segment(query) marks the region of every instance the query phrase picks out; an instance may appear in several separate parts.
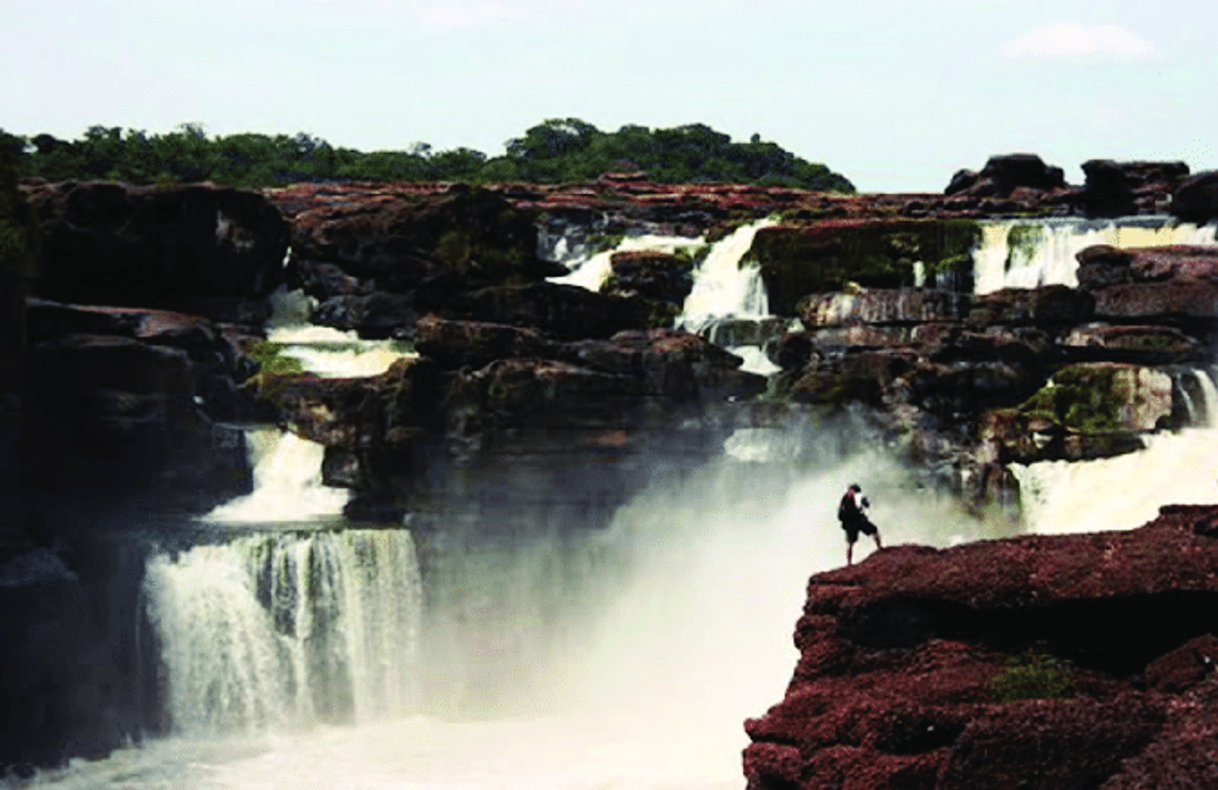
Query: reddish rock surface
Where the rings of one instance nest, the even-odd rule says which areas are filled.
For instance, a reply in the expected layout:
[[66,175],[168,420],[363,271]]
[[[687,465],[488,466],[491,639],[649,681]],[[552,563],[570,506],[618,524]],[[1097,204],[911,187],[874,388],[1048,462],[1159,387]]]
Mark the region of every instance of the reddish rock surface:
[[[862,563],[811,577],[805,608],[794,635],[800,657],[783,701],[744,725],[753,742],[742,755],[749,789],[996,788],[1121,788],[1213,787],[1218,778],[1218,687],[1210,679],[1218,648],[1213,633],[1218,612],[1218,506],[1167,506],[1156,521],[1133,531],[1065,536],[1032,536],[980,542],[945,550],[905,545],[876,552]],[[1017,673],[1043,681],[1039,692],[1011,693]]]

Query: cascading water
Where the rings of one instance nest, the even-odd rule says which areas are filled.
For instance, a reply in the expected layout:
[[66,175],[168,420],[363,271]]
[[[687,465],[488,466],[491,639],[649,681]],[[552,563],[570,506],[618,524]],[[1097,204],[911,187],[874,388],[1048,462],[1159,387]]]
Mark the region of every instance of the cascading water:
[[[1209,417],[1218,407],[1209,375],[1201,371],[1192,409],[1202,417],[1189,429],[1145,437],[1142,451],[1112,458],[1081,462],[1056,461],[1012,466],[1021,488],[1021,506],[1027,531],[1039,533],[1082,532],[1136,527],[1154,518],[1163,503],[1218,503],[1218,470],[1211,460],[1218,442],[1218,428]],[[975,291],[980,295],[1004,288],[1031,288],[1052,284],[1077,287],[1077,254],[1090,246],[1102,244],[1126,248],[1171,245],[1215,245],[1218,226],[1183,223],[1164,217],[1130,217],[1107,220],[1051,219],[983,221],[982,236],[973,254]],[[1108,491],[1122,491],[1121,497],[1109,496]]]
[[[740,264],[749,249],[758,230],[776,224],[778,220],[768,218],[743,226],[711,245],[701,238],[655,235],[627,236],[613,249],[586,256],[573,256],[562,260],[571,270],[567,276],[551,278],[551,282],[577,285],[590,290],[599,290],[612,274],[611,260],[614,253],[634,251],[654,251],[672,254],[680,250],[695,251],[705,248],[707,253],[697,261],[693,274],[693,286],[675,323],[675,328],[706,335],[711,342],[720,343],[715,326],[728,323],[755,325],[769,317],[768,300],[758,264]],[[774,373],[779,369],[767,359],[762,349],[761,331],[752,331],[752,342],[742,343],[728,342],[721,345],[745,359],[743,370],[764,374]],[[565,252],[566,246],[550,240],[545,247],[553,256]]]
[[321,470],[325,447],[278,428],[263,427],[246,430],[246,439],[252,450],[254,492],[219,506],[203,517],[204,521],[241,523],[308,521],[333,517],[340,514],[350,495],[347,489],[324,486]]
[[408,343],[391,339],[381,340],[361,339],[355,331],[344,331],[311,323],[309,319],[313,308],[313,300],[302,292],[282,289],[272,295],[273,314],[266,327],[267,340],[281,347],[281,353],[300,361],[305,370],[319,377],[345,377],[372,376],[386,371],[396,359],[415,355]]
[[1214,245],[1217,226],[1213,224],[1200,226],[1172,221],[1164,217],[1130,217],[1110,220],[1049,219],[988,221],[981,223],[982,236],[973,254],[975,293],[984,294],[1006,288],[1029,288],[1058,284],[1073,287],[1078,286],[1076,254],[1090,246],[1104,244],[1118,247],[1140,247],[1170,245]]
[[418,655],[422,610],[422,586],[411,534],[404,530],[347,530],[339,532],[261,534],[244,536],[224,545],[197,546],[174,556],[159,554],[149,562],[145,583],[148,616],[158,638],[168,694],[167,706],[174,733],[193,735],[255,731],[320,722],[363,721],[415,712],[419,699]]
[[728,318],[760,319],[769,316],[768,300],[760,274],[760,266],[754,263],[742,265],[742,260],[751,247],[756,233],[763,228],[777,224],[777,219],[767,218],[738,229],[714,245],[700,266],[695,270],[693,287],[685,301],[681,315],[676,319],[675,326],[698,334],[716,320]]
[[1020,485],[1025,528],[1034,533],[1087,532],[1133,528],[1155,519],[1162,504],[1218,504],[1218,420],[1218,392],[1208,371],[1197,371],[1199,403],[1193,402],[1198,421],[1193,426],[1171,433],[1161,433],[1144,437],[1144,450],[1110,458],[1080,462],[1052,461],[1010,466]]

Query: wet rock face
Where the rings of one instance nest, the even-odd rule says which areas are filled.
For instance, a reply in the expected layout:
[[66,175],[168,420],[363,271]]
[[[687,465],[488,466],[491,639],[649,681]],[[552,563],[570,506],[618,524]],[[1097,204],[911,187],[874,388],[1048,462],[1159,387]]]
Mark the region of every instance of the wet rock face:
[[1165,507],[1157,521],[1132,532],[1053,537],[1030,536],[939,550],[908,545],[879,551],[859,565],[813,576],[809,583],[807,604],[794,634],[800,657],[784,700],[745,726],[753,744],[745,749],[743,767],[750,788],[904,787],[939,788],[1161,787],[1157,779],[1168,775],[1184,786],[1208,786],[1213,768],[1194,751],[1214,755],[1218,694],[1209,681],[1214,656],[1213,617],[1218,610],[1218,543],[1196,529],[1218,517],[1218,507]]
[[36,296],[56,301],[175,310],[230,320],[248,320],[259,324],[266,316],[261,301],[281,282],[282,264],[289,237],[289,226],[271,203],[256,193],[207,185],[193,185],[166,189],[135,187],[110,183],[67,183],[31,187],[28,193],[38,212],[42,239],[41,268],[32,288]]
[[697,465],[719,450],[734,426],[731,401],[753,397],[765,388],[765,378],[738,370],[742,360],[692,334],[667,330],[624,332],[604,340],[560,342],[528,328],[428,318],[419,323],[421,357],[397,362],[385,375],[364,379],[319,379],[302,374],[277,378],[265,391],[291,422],[309,438],[327,445],[332,482],[353,488],[362,499],[374,499],[400,509],[443,499],[467,478],[497,470],[505,476],[504,490],[516,491],[527,498],[529,489],[511,482],[512,467],[549,469],[555,458],[573,457],[572,463],[585,466],[591,453],[597,473],[614,492],[581,518],[594,524],[647,478],[644,467],[660,462]]

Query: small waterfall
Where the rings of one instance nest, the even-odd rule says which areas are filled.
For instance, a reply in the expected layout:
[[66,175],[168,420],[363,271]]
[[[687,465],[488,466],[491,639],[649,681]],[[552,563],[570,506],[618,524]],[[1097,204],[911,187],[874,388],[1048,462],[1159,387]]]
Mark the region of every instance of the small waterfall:
[[1124,248],[1171,245],[1214,245],[1217,226],[1173,222],[1163,217],[1131,217],[1114,220],[1047,219],[1031,221],[1009,220],[982,222],[982,237],[974,251],[975,293],[983,294],[1007,288],[1030,288],[1054,284],[1077,286],[1077,254],[1089,246],[1104,244]]
[[569,274],[549,279],[554,283],[574,285],[593,291],[599,291],[612,275],[612,258],[614,254],[624,252],[650,251],[674,254],[680,250],[695,250],[704,243],[701,237],[676,236],[652,234],[625,236],[614,248],[586,255],[568,255],[564,244],[560,242],[555,245],[553,252],[570,269]]
[[1194,419],[1194,423],[1212,429],[1218,429],[1218,387],[1215,383],[1210,372],[1203,370],[1198,370],[1194,372],[1200,399],[1199,413]]
[[1192,402],[1194,427],[1146,436],[1143,450],[1114,457],[1081,462],[1047,461],[1027,465],[1011,464],[1011,470],[1019,482],[1023,516],[1027,531],[1035,533],[1071,533],[1134,528],[1155,519],[1162,504],[1218,504],[1218,458],[1213,450],[1218,444],[1218,389],[1208,372],[1201,369],[1195,372],[1196,387]]
[[769,315],[768,299],[760,274],[760,267],[755,262],[741,266],[742,260],[751,247],[756,234],[760,229],[777,224],[777,219],[767,218],[740,228],[715,244],[701,265],[695,270],[693,287],[684,304],[682,313],[676,320],[676,327],[696,333],[701,332],[718,319],[729,318],[761,319]]
[[418,660],[422,607],[422,588],[412,536],[405,530],[354,530],[339,532],[249,534],[224,545],[197,546],[174,556],[159,554],[150,560],[144,584],[148,616],[159,643],[168,710],[175,733],[195,735],[258,731],[321,722],[365,721],[410,713],[418,708]]
[[251,450],[254,482],[254,492],[220,505],[201,519],[210,522],[247,523],[308,521],[341,515],[350,495],[347,489],[328,487],[323,484],[321,468],[325,450],[324,446],[275,427],[249,429],[245,434]]
[[300,291],[281,289],[272,295],[273,314],[266,327],[268,341],[282,346],[280,354],[299,360],[306,371],[320,377],[363,377],[377,375],[384,372],[398,359],[416,355],[408,343],[390,339],[382,340],[367,340],[360,338],[355,331],[345,331],[309,323],[315,301]]

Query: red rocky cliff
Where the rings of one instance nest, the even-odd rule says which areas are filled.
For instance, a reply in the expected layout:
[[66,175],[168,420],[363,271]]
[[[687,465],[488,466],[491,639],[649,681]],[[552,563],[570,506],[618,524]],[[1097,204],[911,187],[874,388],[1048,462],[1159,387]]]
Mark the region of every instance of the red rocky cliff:
[[972,544],[943,550],[908,545],[880,551],[859,565],[816,575],[809,581],[807,605],[794,633],[800,657],[784,700],[745,726],[753,742],[743,754],[749,789],[928,790],[963,788],[1148,790],[1152,788],[1209,788],[1218,786],[1218,685],[1211,680],[1218,642],[1218,506],[1168,506],[1154,522],[1134,531],[1066,536],[1030,536]]

